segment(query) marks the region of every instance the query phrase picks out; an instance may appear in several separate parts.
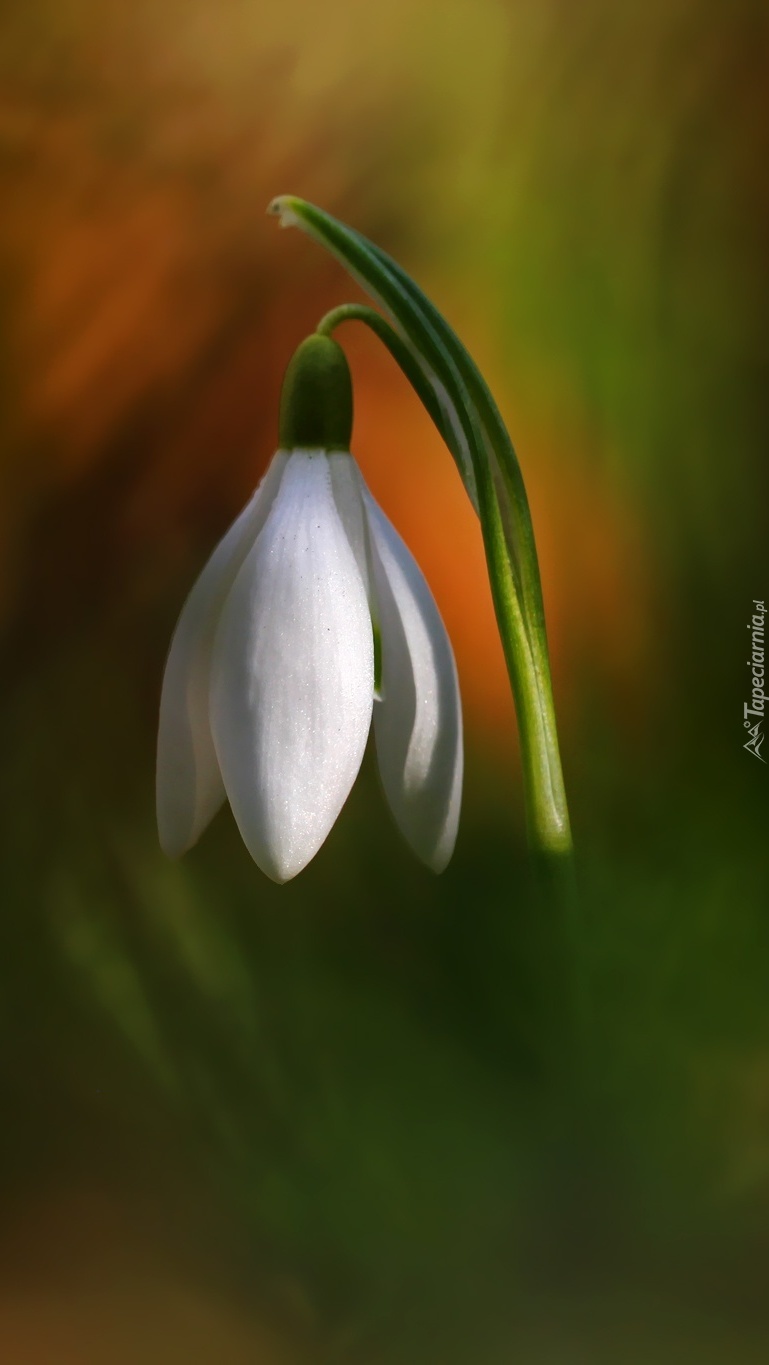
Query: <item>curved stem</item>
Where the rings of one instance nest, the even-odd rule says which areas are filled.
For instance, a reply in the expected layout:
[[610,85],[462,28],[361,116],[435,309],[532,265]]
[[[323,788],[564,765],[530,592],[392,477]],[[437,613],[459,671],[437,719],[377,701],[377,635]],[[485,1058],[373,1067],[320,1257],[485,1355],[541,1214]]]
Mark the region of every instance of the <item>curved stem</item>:
[[345,304],[330,310],[317,325],[316,332],[323,336],[330,336],[336,327],[345,321],[359,321],[368,326],[385,346],[413,387],[443,439],[449,443],[445,418],[435,393],[422,368],[408,345],[385,318],[375,310],[363,304]]
[[[509,529],[505,527],[500,498],[495,483],[494,466],[505,483],[511,474],[499,461],[481,458],[479,448],[484,444],[480,432],[466,431],[476,484],[479,514],[495,612],[518,717],[528,829],[532,848],[546,858],[567,859],[573,850],[562,774],[536,558],[533,571],[524,564],[524,573],[511,552]],[[339,305],[324,316],[315,330],[328,337],[343,321],[362,321],[384,344],[416,392],[448,447],[456,454],[457,437],[426,373],[411,347],[381,313],[364,304]],[[528,561],[533,550],[533,534],[529,517],[523,558]],[[464,414],[460,414],[461,424],[476,425]]]

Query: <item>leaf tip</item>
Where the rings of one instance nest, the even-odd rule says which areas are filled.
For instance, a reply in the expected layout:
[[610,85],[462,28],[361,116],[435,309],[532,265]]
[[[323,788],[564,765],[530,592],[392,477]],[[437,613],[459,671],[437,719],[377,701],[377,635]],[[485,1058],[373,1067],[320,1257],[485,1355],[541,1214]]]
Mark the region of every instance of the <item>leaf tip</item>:
[[300,201],[293,196],[282,195],[272,199],[267,208],[267,214],[278,218],[280,227],[298,226],[299,218],[295,207]]

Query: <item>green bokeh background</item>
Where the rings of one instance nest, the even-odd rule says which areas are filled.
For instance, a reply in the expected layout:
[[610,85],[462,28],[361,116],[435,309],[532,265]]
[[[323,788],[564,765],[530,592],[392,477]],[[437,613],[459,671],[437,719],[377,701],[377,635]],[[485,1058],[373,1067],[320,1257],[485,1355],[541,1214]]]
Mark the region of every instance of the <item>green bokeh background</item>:
[[[4,537],[0,970],[5,1108],[0,1175],[15,1227],[63,1188],[147,1210],[140,1236],[197,1287],[274,1330],[280,1343],[249,1358],[385,1363],[760,1362],[769,1354],[769,880],[767,769],[742,749],[746,626],[755,598],[767,600],[768,51],[766,6],[685,0],[672,4],[399,3],[376,15],[348,3],[137,8],[36,2],[1,17],[0,173],[9,210],[0,240],[0,424]],[[651,595],[618,602],[605,650],[619,649],[643,612],[645,643],[623,693],[600,656],[574,645],[557,677],[581,891],[579,942],[588,989],[588,1031],[578,1047],[563,1032],[559,931],[534,896],[524,848],[519,770],[470,714],[464,815],[456,857],[437,880],[394,841],[370,760],[325,848],[297,881],[278,889],[261,877],[223,815],[185,861],[169,865],[157,849],[152,805],[155,713],[165,648],[184,592],[248,488],[243,451],[273,441],[282,338],[303,334],[323,304],[350,296],[339,271],[261,222],[265,201],[287,190],[324,203],[400,258],[490,367],[510,421],[542,436],[551,470],[585,475],[632,509]],[[63,203],[70,223],[100,222],[118,168],[126,204],[168,194],[182,217],[149,219],[190,266],[179,287],[207,281],[216,300],[195,347],[137,385],[95,426],[88,423],[115,371],[99,369],[59,408],[35,387],[54,349],[73,352],[115,279],[76,261],[81,293],[39,323]],[[150,1323],[142,1346],[81,1346],[82,1361],[235,1359],[226,1346],[158,1345]],[[110,271],[141,281],[145,238],[117,242]],[[581,505],[573,541],[588,553],[607,510]],[[201,395],[220,387],[209,427],[191,432]],[[161,334],[175,303],[160,291],[155,316]],[[141,371],[136,353],[115,346],[113,364]],[[18,1345],[18,1361],[59,1358]],[[46,1279],[33,1255],[30,1284]],[[85,1263],[70,1292],[94,1275]]]

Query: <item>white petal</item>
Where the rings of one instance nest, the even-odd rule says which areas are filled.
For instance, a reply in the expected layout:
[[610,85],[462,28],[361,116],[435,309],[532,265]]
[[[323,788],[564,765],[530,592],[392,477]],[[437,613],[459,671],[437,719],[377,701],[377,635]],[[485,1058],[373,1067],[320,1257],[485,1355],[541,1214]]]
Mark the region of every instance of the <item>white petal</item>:
[[363,503],[363,493],[365,486],[354,458],[348,452],[332,452],[328,457],[333,495],[346,534],[354,554],[370,603],[372,594],[370,590],[368,556],[368,537],[366,519]]
[[162,849],[171,857],[179,856],[194,844],[226,797],[210,730],[209,693],[211,649],[219,617],[227,595],[272,506],[288,456],[277,453],[256,493],[219,543],[196,582],[182,610],[170,647],[162,686],[158,740],[156,789],[158,830]]
[[372,561],[382,645],[382,700],[375,706],[374,721],[378,762],[385,792],[398,827],[419,857],[437,872],[442,871],[453,852],[459,817],[463,768],[462,716],[456,669],[450,642],[436,605],[420,569],[400,537],[366,489],[364,497],[371,537]]
[[229,593],[214,644],[211,719],[214,739],[229,800],[245,843],[258,865],[275,881],[287,881],[305,866],[326,838],[358,773],[369,731],[373,698],[373,646],[371,621],[363,582],[334,502],[328,460],[322,452],[293,452],[289,457],[280,490],[266,524]]

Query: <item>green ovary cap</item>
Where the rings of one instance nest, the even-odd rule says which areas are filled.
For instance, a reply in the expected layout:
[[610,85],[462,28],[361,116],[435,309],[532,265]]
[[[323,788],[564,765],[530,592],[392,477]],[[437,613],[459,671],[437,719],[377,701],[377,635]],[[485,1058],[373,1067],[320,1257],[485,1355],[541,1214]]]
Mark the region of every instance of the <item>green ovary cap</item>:
[[343,349],[331,338],[315,334],[307,338],[297,349],[287,367],[281,394],[279,445],[281,449],[317,449],[349,451],[352,431],[353,413],[352,385],[349,367]]

